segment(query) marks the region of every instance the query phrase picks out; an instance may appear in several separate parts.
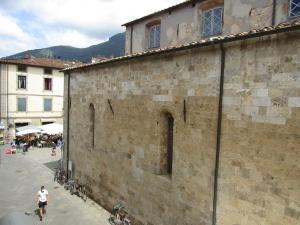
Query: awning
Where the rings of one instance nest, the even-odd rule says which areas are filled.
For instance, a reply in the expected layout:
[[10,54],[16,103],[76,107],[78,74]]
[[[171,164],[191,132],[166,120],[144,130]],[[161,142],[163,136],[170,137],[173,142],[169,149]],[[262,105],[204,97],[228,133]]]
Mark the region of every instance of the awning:
[[63,125],[61,124],[55,123],[51,123],[53,124],[49,124],[38,127],[42,130],[42,133],[45,133],[50,135],[59,134],[63,133]]
[[13,119],[14,123],[30,123],[33,121],[30,119],[14,119],[14,121]]
[[56,119],[50,118],[41,118],[41,122],[56,122]]

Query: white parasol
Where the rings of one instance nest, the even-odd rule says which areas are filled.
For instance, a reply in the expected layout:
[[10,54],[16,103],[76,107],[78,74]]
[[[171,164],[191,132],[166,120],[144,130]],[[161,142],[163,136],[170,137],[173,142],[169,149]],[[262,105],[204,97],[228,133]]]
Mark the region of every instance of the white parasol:
[[49,124],[38,127],[42,130],[42,134],[43,133],[51,135],[63,133],[63,125],[55,123],[51,123],[53,124]]

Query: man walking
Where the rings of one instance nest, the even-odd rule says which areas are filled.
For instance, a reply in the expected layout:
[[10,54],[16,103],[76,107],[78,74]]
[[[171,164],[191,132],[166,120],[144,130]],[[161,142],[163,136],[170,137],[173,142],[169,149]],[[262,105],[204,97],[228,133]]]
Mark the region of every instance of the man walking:
[[48,192],[44,187],[45,186],[41,186],[41,190],[39,190],[37,195],[38,197],[38,203],[39,211],[40,221],[42,221],[42,215],[46,213],[46,212],[45,208],[47,204],[47,200]]

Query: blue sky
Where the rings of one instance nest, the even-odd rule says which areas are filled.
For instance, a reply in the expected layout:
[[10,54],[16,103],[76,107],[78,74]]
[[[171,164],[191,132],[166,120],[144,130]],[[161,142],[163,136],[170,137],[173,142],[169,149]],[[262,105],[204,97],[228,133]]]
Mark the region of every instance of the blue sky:
[[87,0],[0,0],[0,57],[11,55],[23,51],[31,49],[41,48],[58,45],[68,45],[76,47],[85,47],[105,41],[111,36],[124,30],[121,24],[135,19],[178,3],[184,0]]

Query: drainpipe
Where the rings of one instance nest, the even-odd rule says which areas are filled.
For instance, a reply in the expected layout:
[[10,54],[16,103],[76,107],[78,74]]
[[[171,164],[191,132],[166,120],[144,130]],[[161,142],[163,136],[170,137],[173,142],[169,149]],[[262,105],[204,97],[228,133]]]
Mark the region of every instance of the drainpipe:
[[9,99],[8,94],[9,82],[8,84],[9,80],[8,73],[9,71],[8,66],[9,68],[9,64],[6,64],[6,78],[7,82],[5,83],[7,83],[6,92],[6,107],[7,113],[6,111],[7,115],[6,113],[7,126],[7,130],[9,133],[9,107],[8,109],[9,103]]
[[212,221],[212,225],[216,225],[217,209],[217,204],[218,184],[219,169],[220,151],[221,140],[222,122],[223,104],[223,100],[224,80],[224,76],[226,53],[223,45],[221,42],[220,46],[221,54],[221,66],[220,77],[219,94],[218,113],[217,126],[216,147],[215,165],[214,176],[214,182],[213,203],[213,210]]
[[130,54],[132,54],[133,50],[133,25],[131,25],[131,29],[130,40]]
[[[0,64],[0,105],[1,107],[2,95],[2,65],[4,64]],[[2,110],[0,107],[0,123],[2,120]]]
[[277,1],[275,0],[273,0],[273,4],[272,15],[272,26],[274,26],[276,21],[276,15]]
[[69,178],[69,160],[70,138],[70,73],[66,73],[68,79],[67,90],[67,151],[66,155],[67,171],[67,181]]

